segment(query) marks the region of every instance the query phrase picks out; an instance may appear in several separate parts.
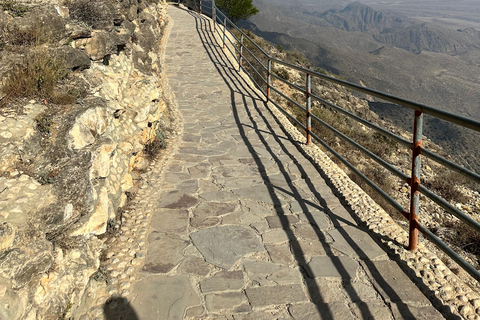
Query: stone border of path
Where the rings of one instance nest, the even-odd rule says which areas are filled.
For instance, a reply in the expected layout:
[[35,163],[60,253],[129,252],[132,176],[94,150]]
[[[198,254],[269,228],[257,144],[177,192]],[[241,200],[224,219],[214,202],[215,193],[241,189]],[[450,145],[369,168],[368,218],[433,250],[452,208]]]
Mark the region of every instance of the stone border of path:
[[[122,224],[119,232],[113,235],[105,242],[107,246],[103,252],[105,259],[99,264],[105,275],[99,275],[100,281],[91,281],[83,296],[81,305],[71,313],[76,319],[83,320],[104,320],[104,309],[109,301],[125,299],[130,295],[130,289],[137,280],[135,276],[143,264],[146,254],[146,241],[154,203],[147,201],[162,191],[150,187],[149,184],[157,182],[168,162],[175,153],[179,146],[178,139],[183,135],[183,117],[178,107],[175,95],[170,88],[165,68],[161,73],[162,85],[168,108],[171,123],[170,134],[167,138],[167,147],[155,160],[151,161],[146,173],[141,174],[141,179],[139,191],[125,209],[122,218]],[[160,57],[162,66],[164,65],[166,45],[174,23],[169,19],[165,27],[162,40]],[[116,306],[116,301],[112,307]],[[103,280],[107,281],[106,285]]]
[[[467,285],[465,281],[451,271],[427,246],[436,249],[433,244],[420,242],[416,252],[408,251],[406,245],[408,241],[408,233],[395,222],[386,211],[382,208],[367,194],[336,164],[316,145],[308,146],[304,143],[305,139],[304,135],[290,122],[286,116],[271,103],[267,103],[267,107],[285,133],[305,156],[309,160],[313,163],[339,197],[349,208],[389,250],[391,258],[396,260],[404,270],[430,300],[434,306],[440,310],[448,318],[460,318],[480,320],[480,295]],[[258,89],[243,70],[238,73],[261,98],[265,95]],[[233,65],[238,67],[238,63],[229,51],[225,48],[224,53]],[[469,275],[460,269],[461,278],[470,279]],[[216,32],[215,37],[218,43],[223,43]],[[208,17],[202,16],[206,19],[213,23]],[[228,35],[233,42],[234,38]]]

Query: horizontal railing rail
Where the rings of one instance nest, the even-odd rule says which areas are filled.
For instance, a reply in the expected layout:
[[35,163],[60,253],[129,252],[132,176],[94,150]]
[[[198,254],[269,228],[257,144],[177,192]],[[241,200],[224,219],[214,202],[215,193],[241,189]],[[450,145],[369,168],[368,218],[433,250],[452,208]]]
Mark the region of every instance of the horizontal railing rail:
[[[422,104],[388,94],[327,75],[281,60],[270,55],[237,26],[221,11],[216,6],[214,0],[185,0],[197,4],[189,6],[213,19],[213,30],[222,41],[223,48],[229,51],[238,64],[240,70],[245,72],[265,96],[267,102],[271,103],[297,125],[305,131],[307,144],[311,144],[311,137],[316,141],[354,173],[409,221],[409,250],[415,250],[418,242],[418,231],[454,260],[476,280],[480,282],[480,272],[418,221],[418,217],[421,193],[474,230],[480,233],[480,223],[421,184],[420,180],[421,168],[421,156],[423,155],[443,166],[465,176],[475,183],[480,184],[480,175],[433,152],[422,147],[423,114],[425,114],[480,133],[480,122]],[[313,93],[311,83],[312,77],[410,109],[414,111],[413,141],[409,141]],[[412,169],[408,175],[328,123],[312,113],[312,99],[392,140],[402,146],[412,148]],[[402,181],[410,185],[410,209],[406,209],[316,134],[312,129],[312,120],[363,153]],[[306,75],[305,87],[301,87],[274,73],[272,68],[273,64],[293,69]],[[272,85],[272,77],[305,96],[305,106]],[[290,103],[296,108],[304,112],[306,121],[302,122],[271,96],[272,91]]]

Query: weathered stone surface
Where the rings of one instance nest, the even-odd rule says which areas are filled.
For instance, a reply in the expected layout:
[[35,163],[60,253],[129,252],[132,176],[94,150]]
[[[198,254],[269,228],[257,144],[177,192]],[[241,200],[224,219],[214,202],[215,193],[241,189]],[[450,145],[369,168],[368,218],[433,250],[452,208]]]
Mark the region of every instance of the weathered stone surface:
[[169,192],[164,195],[160,198],[158,202],[158,206],[162,208],[173,209],[187,209],[196,205],[199,201],[198,199],[192,196],[185,194],[177,189],[173,191]]
[[[358,318],[383,319],[387,320],[398,319],[402,319],[401,317],[397,317],[393,318],[392,313],[389,308],[382,302],[359,302],[357,303],[351,303],[350,307],[354,315]],[[441,318],[428,318],[429,320],[436,319],[442,319]],[[423,318],[414,317],[413,319],[421,319]]]
[[0,254],[2,253],[9,248],[13,243],[15,236],[15,228],[7,222],[2,222],[4,223],[0,223]]
[[394,261],[377,261],[375,262],[364,262],[366,267],[364,268],[373,280],[374,285],[377,290],[385,301],[395,303],[406,303],[410,305],[418,307],[430,305],[428,300]]
[[199,194],[199,197],[207,201],[212,201],[221,202],[219,201],[229,202],[238,201],[239,198],[231,192],[229,191],[212,191],[210,192],[206,192]]
[[286,304],[304,301],[308,301],[300,284],[293,284],[291,285],[283,285],[263,287],[252,287],[245,289],[246,294],[248,299],[250,303],[254,308],[258,307],[262,307],[270,305],[277,305]]
[[330,225],[328,221],[328,215],[324,212],[317,209],[311,209],[313,210],[304,211],[299,213],[299,217],[301,221],[307,222],[318,227],[320,229],[325,229],[329,228]]
[[355,279],[357,270],[359,268],[359,264],[351,258],[344,256],[322,256],[320,257],[313,257],[308,264],[306,269],[309,276],[313,278],[320,277],[334,277],[346,279]]
[[250,229],[238,226],[218,226],[206,229],[203,229],[191,234],[190,236],[194,244],[204,257],[206,261],[223,268],[228,269],[233,266],[237,260],[247,253],[264,251],[264,249],[254,231]]
[[285,244],[281,245],[267,245],[265,246],[272,261],[277,264],[290,265],[294,263],[295,263],[295,261],[294,257],[290,251],[288,244]]
[[263,185],[258,185],[260,186],[256,186],[245,188],[234,189],[233,192],[241,198],[246,199],[263,202],[268,204],[272,204],[276,206],[281,206],[286,203],[283,199],[276,196],[271,195],[267,187]]
[[351,320],[355,319],[349,310],[348,306],[344,303],[338,303],[320,304],[316,305],[311,303],[305,304],[293,304],[288,308],[291,314],[295,320],[300,320],[323,319],[325,320],[330,319],[340,319]]
[[179,273],[188,274],[192,274],[203,277],[209,274],[213,269],[213,267],[202,259],[203,258],[197,258],[193,257],[191,258],[187,258],[179,265],[178,270]]
[[300,240],[296,240],[298,241],[291,242],[291,250],[294,255],[297,254],[301,254],[307,261],[310,257],[317,256],[322,256],[326,255],[325,248],[324,246],[326,246],[324,242],[314,240],[310,241]]
[[314,279],[306,279],[306,284],[308,288],[307,293],[313,303],[321,305],[322,304],[336,303],[341,302],[345,302],[345,293],[343,289],[342,280],[338,278],[316,278]]
[[363,259],[377,260],[383,258],[387,258],[385,251],[374,241],[368,233],[354,226],[344,226],[327,232],[332,236],[334,241],[331,246],[336,249],[351,257],[359,257]]
[[65,67],[69,69],[77,70],[82,70],[90,67],[91,61],[89,57],[83,52],[70,46],[63,46],[56,49],[55,52],[56,55],[65,61]]
[[247,313],[242,313],[238,314],[234,314],[235,320],[273,320],[271,319],[280,320],[293,320],[288,311],[285,307],[280,309],[271,309],[255,311]]
[[241,290],[244,284],[243,272],[239,271],[222,271],[217,273],[213,276],[200,282],[200,288],[203,293],[218,291]]
[[409,305],[402,303],[391,303],[391,307],[394,319],[399,319],[404,320],[411,319],[426,320],[439,319],[443,319],[443,317],[433,306],[429,306],[421,307]]
[[179,238],[174,235],[166,234],[154,231],[149,235],[148,239],[149,245],[145,264],[142,269],[142,271],[153,273],[167,273],[182,261],[184,258],[182,251],[189,243]]
[[325,237],[323,232],[319,230],[315,227],[309,224],[296,224],[293,230],[296,236],[301,238],[302,239],[313,241],[319,241],[324,239]]
[[183,275],[171,276],[161,276],[155,275],[146,277],[136,284],[132,291],[135,298],[132,302],[132,307],[137,313],[138,319],[153,320],[179,320],[183,319],[186,309],[200,304],[200,300],[193,287],[188,277]]
[[271,229],[279,228],[284,229],[288,229],[291,227],[290,225],[295,223],[299,221],[297,217],[292,215],[281,215],[277,216],[270,216],[266,217],[268,224]]
[[209,294],[205,296],[205,301],[208,312],[217,312],[222,310],[226,310],[233,309],[237,307],[244,306],[242,309],[246,311],[250,309],[248,306],[248,300],[243,292],[224,292],[226,293]]
[[190,219],[190,224],[193,228],[197,228],[199,229],[212,227],[218,225],[221,221],[221,219],[217,217],[212,217],[202,218],[194,217]]
[[274,230],[270,230],[266,232],[262,235],[262,237],[264,244],[269,244],[271,245],[290,241],[295,236],[288,230],[276,229]]
[[199,206],[195,209],[194,214],[196,217],[200,217],[219,216],[230,213],[234,211],[236,207],[236,204],[230,203],[207,202],[203,202],[198,205]]
[[288,284],[297,283],[301,282],[302,277],[299,268],[290,268],[283,266],[277,265],[273,263],[265,261],[253,261],[245,260],[243,264],[244,269],[247,274],[248,278],[255,283],[261,286],[271,286],[279,284]]
[[155,230],[163,232],[182,232],[186,230],[188,223],[188,211],[183,209],[160,209],[160,208],[153,211],[151,220],[150,224]]

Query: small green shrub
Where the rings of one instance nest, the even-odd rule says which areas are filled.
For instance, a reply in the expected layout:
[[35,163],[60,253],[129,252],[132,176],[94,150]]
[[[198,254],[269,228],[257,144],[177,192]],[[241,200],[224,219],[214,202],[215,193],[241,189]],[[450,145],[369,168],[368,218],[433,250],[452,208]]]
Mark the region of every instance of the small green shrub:
[[35,119],[36,123],[37,130],[41,133],[46,136],[49,136],[50,134],[50,128],[53,123],[52,118],[46,115],[42,115]]
[[16,1],[12,0],[0,0],[0,7],[5,11],[9,11],[12,16],[17,17],[21,17],[25,15],[28,11],[27,7],[21,4],[18,4]]
[[148,142],[144,147],[144,152],[149,159],[153,159],[159,154],[160,150],[165,149],[167,146],[166,137],[165,133],[161,130],[156,130],[155,133],[155,138]]

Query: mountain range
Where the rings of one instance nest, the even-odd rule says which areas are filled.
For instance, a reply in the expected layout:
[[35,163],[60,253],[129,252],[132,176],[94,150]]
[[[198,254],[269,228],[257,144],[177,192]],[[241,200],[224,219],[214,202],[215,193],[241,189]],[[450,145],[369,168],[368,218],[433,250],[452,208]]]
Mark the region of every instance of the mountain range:
[[[357,84],[364,84],[368,87],[421,103],[466,117],[480,120],[480,32],[473,28],[451,29],[433,23],[416,20],[395,12],[382,12],[359,2],[348,3],[345,7],[317,11],[315,5],[303,6],[300,0],[283,6],[272,0],[253,0],[260,12],[241,25],[276,45],[280,45],[288,50],[301,51],[313,64]],[[452,149],[451,153],[457,153],[461,150],[479,149],[467,156],[472,162],[476,155],[480,155],[480,147],[475,147],[475,143],[480,137],[449,126],[430,126],[435,128],[442,127],[447,131],[439,132],[428,132],[428,124],[426,134],[448,149]],[[384,112],[376,105],[376,112],[387,118],[391,118],[395,113],[390,110]],[[408,122],[412,122],[413,114],[409,116]]]

